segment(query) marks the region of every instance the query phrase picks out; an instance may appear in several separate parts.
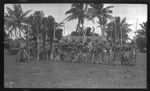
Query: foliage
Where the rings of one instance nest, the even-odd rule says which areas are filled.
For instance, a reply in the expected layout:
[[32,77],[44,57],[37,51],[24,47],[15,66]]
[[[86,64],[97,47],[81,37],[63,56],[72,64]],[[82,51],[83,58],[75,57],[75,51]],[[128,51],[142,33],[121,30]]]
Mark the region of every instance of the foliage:
[[136,32],[137,36],[136,34],[136,43],[141,52],[147,51],[143,49],[147,49],[147,34],[146,36],[147,32],[146,33],[147,29],[147,22],[142,22],[144,23],[140,24],[141,27],[142,28],[137,31]]
[[12,9],[8,7],[6,7],[7,9],[7,13],[5,13],[4,17],[5,15],[5,26],[7,27],[4,27],[8,29],[11,34],[13,30],[14,31],[16,36],[17,36],[17,30],[19,33],[19,37],[23,37],[21,35],[21,31],[23,34],[26,30],[27,22],[26,23],[27,15],[32,11],[30,10],[29,10],[25,12],[24,13],[20,4],[14,4],[13,7],[13,9]]
[[[90,27],[88,27],[83,31],[86,31],[86,34],[84,35],[89,36],[94,36],[92,35],[96,36],[99,36],[99,34],[95,33],[92,32]],[[71,34],[71,36],[83,36],[83,35],[82,31],[72,31]]]
[[106,34],[107,32],[107,37],[111,39],[114,43],[118,41],[119,40],[120,42],[127,41],[125,40],[129,39],[127,32],[128,33],[132,30],[128,27],[132,25],[127,23],[126,22],[126,18],[123,18],[121,21],[120,17],[115,17],[114,20],[110,21],[111,22],[107,24],[107,29]]
[[86,13],[90,16],[89,19],[90,20],[97,17],[98,19],[98,23],[100,26],[102,31],[102,35],[104,35],[105,27],[109,18],[110,20],[112,17],[111,13],[112,15],[112,10],[109,10],[114,7],[112,6],[110,6],[104,7],[104,4],[98,4],[92,3],[90,4],[91,8],[90,9],[89,7],[87,12],[89,13]]
[[57,40],[57,43],[60,39],[61,41],[62,35],[63,30],[61,28],[57,28],[55,31],[55,36]]
[[[89,4],[80,3],[73,3],[71,9],[65,12],[67,13],[64,14],[69,14],[69,15],[65,20],[69,21],[72,20],[77,19],[78,21],[78,25],[77,23],[76,31],[71,32],[71,36],[83,36],[83,42],[82,44],[82,41],[70,41],[66,40],[62,42],[62,37],[63,29],[60,28],[64,26],[64,22],[59,22],[61,23],[56,22],[54,17],[50,15],[47,17],[44,16],[44,12],[42,11],[36,11],[31,15],[27,17],[27,16],[30,12],[30,10],[25,12],[26,13],[23,12],[20,4],[14,5],[13,6],[13,10],[7,7],[7,11],[9,12],[4,15],[5,19],[5,39],[9,38],[13,36],[12,32],[14,31],[15,33],[16,38],[17,36],[17,31],[19,31],[19,36],[18,40],[21,36],[21,32],[25,35],[25,39],[27,43],[27,48],[23,51],[27,51],[30,55],[31,58],[40,58],[40,57],[44,59],[44,55],[45,56],[52,54],[53,54],[55,58],[56,56],[60,56],[63,61],[67,60],[68,57],[70,62],[78,62],[101,63],[106,63],[113,62],[113,59],[117,60],[116,56],[122,62],[121,58],[117,54],[121,55],[121,57],[123,52],[122,47],[121,47],[117,44],[116,40],[122,43],[128,38],[127,33],[130,31],[129,26],[131,25],[126,23],[126,18],[120,19],[120,17],[116,17],[109,23],[108,24],[108,19],[112,19],[112,10],[110,10],[113,6],[104,7],[104,4],[97,4],[93,3]],[[85,28],[84,30],[84,21],[85,19],[92,20],[92,22],[94,18],[98,18],[98,22],[101,28],[102,32],[106,31],[107,35],[107,37],[112,39],[112,41],[107,40],[105,41],[94,41],[88,40],[87,36],[100,36],[96,33],[94,33],[94,28],[92,31],[90,27]],[[141,31],[139,31],[137,41],[141,43],[146,42],[141,39],[146,35],[146,34]],[[22,49],[19,49],[18,53],[17,58],[21,59],[22,58],[26,59],[26,58]],[[141,25],[141,26],[143,30],[145,29],[144,25]],[[7,37],[6,31],[8,31],[8,35]],[[89,8],[88,9],[88,4],[91,7]],[[84,41],[86,39],[87,37],[87,41]],[[142,40],[141,42],[139,41]]]
[[71,9],[65,12],[67,13],[64,14],[71,14],[65,19],[68,21],[76,19],[78,19],[78,23],[76,29],[77,32],[79,30],[77,29],[81,26],[79,25],[82,25],[82,31],[83,29],[84,20],[89,17],[87,15],[86,13],[87,9],[87,4],[79,3],[73,3]]

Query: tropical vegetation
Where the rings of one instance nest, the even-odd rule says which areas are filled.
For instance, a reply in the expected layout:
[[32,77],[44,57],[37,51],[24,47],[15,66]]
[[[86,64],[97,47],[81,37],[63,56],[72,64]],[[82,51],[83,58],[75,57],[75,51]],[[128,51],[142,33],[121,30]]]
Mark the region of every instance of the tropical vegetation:
[[[121,64],[132,64],[136,63],[131,61],[134,59],[137,59],[132,56],[127,56],[126,53],[133,54],[133,50],[138,50],[134,47],[129,45],[132,43],[127,43],[127,40],[129,40],[128,33],[132,30],[128,27],[132,26],[126,22],[126,18],[121,19],[119,16],[112,16],[113,12],[113,6],[104,7],[104,4],[98,4],[92,3],[88,4],[84,3],[73,3],[70,9],[66,11],[65,15],[69,15],[61,22],[56,22],[54,16],[50,15],[46,17],[45,16],[43,11],[36,11],[32,14],[30,14],[31,10],[23,12],[21,4],[14,4],[12,9],[7,6],[7,13],[4,14],[5,21],[4,26],[5,30],[4,31],[5,36],[5,40],[9,40],[12,41],[12,38],[16,38],[16,47],[21,44],[21,39],[25,40],[26,45],[25,52],[29,56],[29,60],[54,60],[59,57],[63,61],[69,60],[72,62],[79,62],[100,63],[113,63],[117,60],[121,60]],[[77,25],[75,31],[72,31],[69,36],[83,36],[80,41],[70,40],[64,37],[62,33],[63,33],[64,21],[68,22],[72,20],[78,20]],[[147,28],[146,23],[142,23],[144,24],[140,24],[142,29],[137,31],[136,41],[138,48],[146,48],[146,32]],[[96,23],[97,22],[102,31],[102,35],[95,33],[95,29],[89,27],[85,28],[84,25],[86,19],[95,23],[94,19],[97,19]],[[16,51],[19,58],[23,58],[22,55],[23,51]],[[90,39],[86,38],[89,36],[93,38]],[[98,39],[94,37],[101,37]],[[103,39],[104,36],[107,39]],[[141,45],[142,42],[145,45]],[[11,45],[13,44],[8,44]]]

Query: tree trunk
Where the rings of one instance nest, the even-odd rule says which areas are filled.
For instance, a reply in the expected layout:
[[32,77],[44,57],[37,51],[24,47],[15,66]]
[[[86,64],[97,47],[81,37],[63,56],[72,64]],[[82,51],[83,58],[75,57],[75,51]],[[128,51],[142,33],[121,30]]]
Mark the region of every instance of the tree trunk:
[[122,37],[123,39],[122,32],[122,28],[121,31],[121,47],[122,45]]
[[115,44],[117,40],[117,31],[115,29]]
[[85,42],[85,34],[83,30],[83,26],[82,24],[82,28],[83,38],[83,45]]
[[48,46],[47,40],[48,42],[47,33],[47,29],[46,31],[46,37],[45,41],[46,47],[45,54],[46,52],[46,59],[48,59],[48,54],[47,51],[48,53],[47,48],[47,44]]
[[12,39],[12,36],[10,32],[12,31],[9,31],[9,38],[10,36],[9,44],[9,48],[10,50],[11,42],[10,40]]
[[29,42],[29,36],[28,38],[29,34],[29,27],[28,25],[28,29],[27,33],[28,31],[27,36],[27,51],[29,54],[29,62],[30,60],[30,55]]
[[38,23],[37,26],[37,61],[39,61],[39,48],[38,50],[39,46],[39,37],[38,34],[39,36],[38,31],[39,33],[38,27]]
[[51,59],[52,61],[54,57],[53,53],[54,55],[54,44],[55,32],[55,24],[54,27],[54,31],[52,43],[52,48],[51,55]]
[[113,31],[111,31],[111,41],[113,44]]
[[104,26],[100,25],[101,26],[101,30],[102,36],[104,36],[104,32],[103,27]]
[[19,38],[21,38],[21,30],[19,28]]
[[82,28],[83,38],[83,45],[86,41],[86,30],[84,33],[84,22],[82,22],[81,26],[82,24]]
[[16,35],[18,39],[19,39],[17,35],[17,31],[14,31],[15,35],[15,37]]
[[54,52],[54,42],[52,45],[51,57],[51,60],[55,59],[54,58],[54,54],[53,56]]
[[78,18],[78,23],[76,28],[76,32],[80,31],[79,30],[78,31],[80,23],[79,19]]

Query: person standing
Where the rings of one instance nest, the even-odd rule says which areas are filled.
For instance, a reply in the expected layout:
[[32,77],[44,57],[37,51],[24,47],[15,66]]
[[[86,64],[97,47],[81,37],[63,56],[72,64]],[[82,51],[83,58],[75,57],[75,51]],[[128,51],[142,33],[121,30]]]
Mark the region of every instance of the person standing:
[[23,61],[24,59],[24,62],[26,58],[30,59],[30,58],[26,50],[26,43],[24,39],[22,38],[21,37],[19,44],[19,52],[17,56],[17,58],[19,61]]

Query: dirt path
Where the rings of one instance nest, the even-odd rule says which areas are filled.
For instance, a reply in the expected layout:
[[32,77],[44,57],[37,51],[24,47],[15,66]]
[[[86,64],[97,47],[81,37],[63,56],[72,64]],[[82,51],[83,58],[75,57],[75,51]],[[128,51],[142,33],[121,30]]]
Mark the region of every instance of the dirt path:
[[23,63],[19,63],[15,62],[15,57],[6,55],[4,57],[4,82],[6,87],[10,87],[10,85],[6,83],[11,82],[11,87],[18,88],[146,88],[146,56],[145,54],[141,54],[138,58],[138,63],[140,63],[140,65],[131,67],[124,66],[120,66],[106,65],[95,64],[75,63],[67,63],[44,61]]

